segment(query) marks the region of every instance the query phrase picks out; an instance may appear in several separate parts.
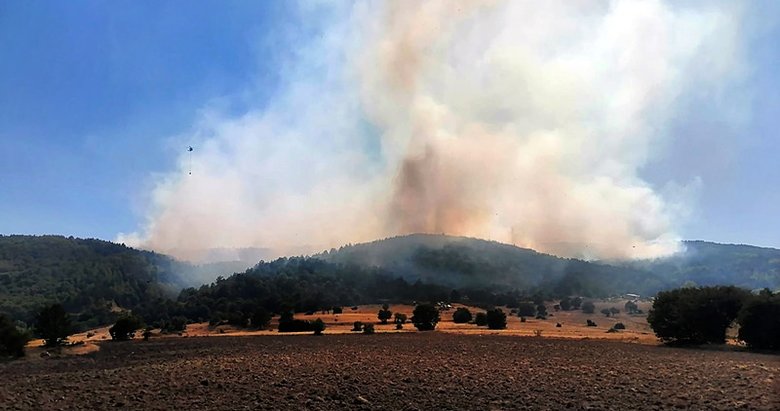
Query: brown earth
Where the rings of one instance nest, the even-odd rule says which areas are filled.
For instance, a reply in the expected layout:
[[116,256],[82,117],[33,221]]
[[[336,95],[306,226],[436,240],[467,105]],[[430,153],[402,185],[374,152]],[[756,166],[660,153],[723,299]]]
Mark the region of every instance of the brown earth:
[[0,409],[195,409],[265,409],[269,410],[406,409],[618,409],[780,409],[780,356],[724,350],[681,349],[607,341],[527,337],[512,335],[468,335],[435,331],[369,335],[273,336],[158,338],[149,341],[99,342],[101,349],[84,355],[32,359],[0,364]]

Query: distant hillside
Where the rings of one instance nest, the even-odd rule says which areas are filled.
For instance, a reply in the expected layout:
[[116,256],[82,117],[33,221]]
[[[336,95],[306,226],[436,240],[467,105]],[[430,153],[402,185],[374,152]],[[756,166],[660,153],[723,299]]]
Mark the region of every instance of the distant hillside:
[[726,284],[751,289],[760,289],[765,288],[776,289],[780,288],[780,250],[746,245],[721,244],[702,241],[684,241],[685,251],[666,258],[624,263],[625,266],[657,274],[663,277],[666,282],[675,287],[691,282],[697,285],[711,285]]
[[582,260],[561,258],[497,242],[469,238],[438,235],[416,234],[343,247],[315,256],[331,262],[379,267],[410,280],[420,279],[426,282],[449,285],[454,287],[503,286],[521,289],[539,289],[560,294],[605,295],[630,292],[653,294],[660,290],[678,287],[690,281],[698,285],[732,284],[751,289],[768,287],[774,289],[780,288],[780,250],[741,245],[728,245],[695,241],[684,242],[686,251],[667,258],[627,262],[587,262]]
[[112,311],[132,308],[143,302],[162,298],[175,297],[183,286],[192,285],[190,277],[195,271],[206,272],[210,267],[194,267],[157,253],[132,249],[122,245],[100,240],[68,238],[60,236],[31,236],[14,235],[0,237],[0,310],[15,319],[30,322],[35,311],[45,304],[55,302],[62,303],[69,312],[76,313],[77,323],[83,326],[103,324],[113,319]]
[[347,246],[314,256],[335,263],[378,267],[411,281],[420,280],[424,282],[445,285],[457,288],[465,287],[470,288],[481,287],[488,288],[505,287],[524,290],[538,290],[546,293],[591,295],[595,296],[631,292],[644,292],[664,287],[664,282],[658,276],[630,267],[620,267],[574,259],[561,258],[514,246],[491,241],[470,238],[424,234],[415,234],[361,244]]

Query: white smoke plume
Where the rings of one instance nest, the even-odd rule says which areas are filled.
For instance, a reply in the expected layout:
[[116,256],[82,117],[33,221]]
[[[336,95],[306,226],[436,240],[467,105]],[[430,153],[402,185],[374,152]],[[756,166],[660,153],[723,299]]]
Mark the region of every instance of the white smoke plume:
[[[686,116],[678,102],[695,92],[717,95],[740,76],[742,11],[734,4],[645,1],[511,1],[507,2],[393,1],[385,3],[363,3],[329,11],[321,35],[290,46],[300,48],[295,60],[283,66],[281,91],[237,118],[207,109],[190,135],[182,138],[196,147],[192,159],[193,174],[188,176],[189,156],[182,153],[179,169],[159,178],[152,193],[147,222],[138,233],[121,234],[117,240],[195,260],[204,249],[220,247],[270,247],[280,255],[416,232],[441,233],[493,239],[559,255],[595,258],[631,258],[659,256],[676,251],[680,204],[672,203],[640,177],[640,169],[674,143],[668,129],[671,120]],[[301,11],[303,23],[323,14],[321,6]]]

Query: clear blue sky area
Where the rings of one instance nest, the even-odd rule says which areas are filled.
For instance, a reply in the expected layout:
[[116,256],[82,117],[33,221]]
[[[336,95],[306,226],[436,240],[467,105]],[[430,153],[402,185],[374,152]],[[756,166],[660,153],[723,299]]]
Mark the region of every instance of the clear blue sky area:
[[[150,175],[171,171],[180,147],[171,147],[170,137],[190,130],[205,105],[224,96],[236,96],[248,89],[271,95],[278,82],[279,65],[291,54],[280,39],[295,28],[295,14],[284,1],[172,1],[7,1],[0,1],[0,234],[41,234],[48,233],[114,239],[117,233],[135,231],[143,223],[145,207],[143,193],[149,193]],[[701,176],[703,183],[690,223],[680,229],[685,238],[780,247],[780,30],[777,26],[750,41],[746,65],[749,69],[746,87],[754,91],[748,123],[736,129],[716,118],[700,120],[696,134],[707,128],[734,136],[724,147],[709,147],[694,136],[642,169],[643,176],[659,188],[669,180],[686,181]],[[234,112],[241,113],[240,99],[231,99]],[[769,6],[761,13],[780,13],[780,6]],[[709,156],[709,149],[725,155]],[[691,132],[681,125],[678,133]]]

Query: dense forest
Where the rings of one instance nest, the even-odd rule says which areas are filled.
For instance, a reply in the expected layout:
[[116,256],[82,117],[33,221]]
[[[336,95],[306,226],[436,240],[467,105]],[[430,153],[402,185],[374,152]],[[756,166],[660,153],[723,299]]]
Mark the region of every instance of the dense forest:
[[61,303],[74,317],[79,328],[101,325],[113,321],[116,312],[122,308],[133,308],[142,302],[161,298],[176,297],[183,283],[180,275],[189,269],[188,265],[157,253],[135,250],[122,245],[100,240],[68,238],[59,236],[14,236],[0,236],[0,313],[4,313],[16,320],[28,323],[32,321],[35,311],[46,304]]

